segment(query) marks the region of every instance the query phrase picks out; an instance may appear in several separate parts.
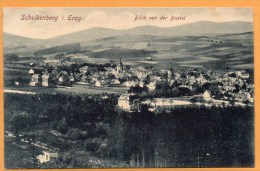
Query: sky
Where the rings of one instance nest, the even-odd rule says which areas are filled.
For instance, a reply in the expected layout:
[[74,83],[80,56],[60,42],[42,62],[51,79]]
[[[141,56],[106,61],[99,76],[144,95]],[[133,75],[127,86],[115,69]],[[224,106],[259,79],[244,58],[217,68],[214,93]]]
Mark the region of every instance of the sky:
[[[4,8],[4,16],[3,31],[9,33],[26,37],[45,39],[82,30],[94,27],[100,27],[116,29],[126,29],[146,25],[151,25],[161,27],[170,27],[194,22],[201,21],[225,22],[232,21],[246,21],[253,22],[253,12],[252,8]],[[54,20],[24,20],[29,19],[29,15],[31,17],[39,16],[46,17],[55,17]],[[137,16],[146,16],[146,20],[140,20],[134,21]],[[172,16],[179,17],[184,17],[184,19],[170,21]],[[75,20],[69,20],[68,16],[79,17]],[[164,20],[160,20],[161,15],[168,18]],[[150,20],[149,17],[157,17],[157,20]],[[76,20],[81,16],[81,20]]]

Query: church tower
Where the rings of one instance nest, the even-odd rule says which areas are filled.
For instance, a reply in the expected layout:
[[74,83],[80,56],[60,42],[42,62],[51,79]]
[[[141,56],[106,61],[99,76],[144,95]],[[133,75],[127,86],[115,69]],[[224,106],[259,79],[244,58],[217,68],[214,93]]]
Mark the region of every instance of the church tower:
[[123,72],[123,64],[121,60],[121,59],[120,57],[120,62],[117,66],[117,73],[119,73]]

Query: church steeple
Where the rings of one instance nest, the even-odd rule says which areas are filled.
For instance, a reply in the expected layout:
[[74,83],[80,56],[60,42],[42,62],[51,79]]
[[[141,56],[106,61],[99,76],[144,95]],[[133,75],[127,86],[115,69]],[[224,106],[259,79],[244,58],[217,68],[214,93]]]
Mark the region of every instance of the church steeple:
[[120,57],[120,61],[118,65],[117,66],[117,73],[123,72],[123,64],[121,59]]

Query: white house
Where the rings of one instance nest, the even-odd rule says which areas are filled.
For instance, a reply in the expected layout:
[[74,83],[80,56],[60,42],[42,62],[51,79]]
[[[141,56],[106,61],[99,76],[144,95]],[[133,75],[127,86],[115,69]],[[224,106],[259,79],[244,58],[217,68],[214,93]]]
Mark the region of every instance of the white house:
[[246,72],[241,72],[240,78],[247,79],[249,78],[249,74]]
[[58,153],[57,152],[43,151],[43,154],[37,156],[37,158],[40,162],[41,163],[49,162],[51,159],[56,158],[58,157]]
[[137,95],[135,94],[123,94],[119,97],[118,102],[118,104],[119,108],[123,109],[123,110],[131,112],[134,111],[140,111],[140,101]]
[[96,80],[95,86],[98,87],[106,87],[107,86],[107,82],[106,82],[103,80],[98,80],[97,82]]
[[119,80],[117,79],[113,79],[112,81],[111,79],[111,84],[114,85],[120,85],[121,84]]
[[100,81],[96,81],[95,86],[98,87],[102,87],[102,82]]
[[20,86],[21,84],[21,83],[17,81],[18,82],[15,82],[16,87],[17,86]]
[[207,100],[206,101],[211,99],[211,97],[210,93],[206,90],[203,94],[202,97],[203,95],[203,99]]
[[135,86],[139,83],[138,82],[132,81],[127,81],[122,84],[125,85],[127,87]]
[[149,90],[150,91],[154,91],[156,88],[156,82],[150,82],[147,86]]
[[40,86],[41,84],[42,79],[42,75],[40,74],[33,74],[31,78],[30,84],[28,85],[33,86]]
[[144,81],[142,79],[139,83],[140,88],[141,87],[144,87],[145,85]]
[[30,69],[28,73],[30,74],[34,74],[34,69]]
[[88,66],[83,66],[85,67],[82,67],[79,69],[81,73],[85,73],[83,74],[87,73],[88,69]]
[[50,75],[48,74],[44,74],[42,77],[42,86],[45,86],[46,87],[50,86]]

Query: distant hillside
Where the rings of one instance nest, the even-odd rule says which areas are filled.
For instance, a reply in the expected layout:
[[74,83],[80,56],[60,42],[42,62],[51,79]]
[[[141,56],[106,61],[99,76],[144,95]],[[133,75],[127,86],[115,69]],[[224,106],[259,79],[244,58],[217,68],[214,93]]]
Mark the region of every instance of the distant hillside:
[[72,52],[79,51],[80,49],[80,44],[78,43],[74,43],[76,44],[66,44],[61,46],[57,46],[50,48],[43,49],[35,52],[34,55],[37,56],[45,55],[50,54],[65,52]]
[[250,22],[245,22],[241,21],[220,23],[205,21],[201,21],[199,22],[191,23],[178,26],[165,28],[161,27],[149,26],[142,26],[129,29],[122,30],[118,30],[103,28],[93,28],[61,36],[55,37],[49,40],[50,43],[58,43],[63,41],[66,42],[82,42],[102,38],[115,36],[126,35],[144,35],[167,36],[182,36],[199,35],[218,34],[237,33],[248,32],[253,30],[253,24]]
[[15,35],[8,33],[3,33],[4,47],[13,48],[21,47],[22,46],[33,46],[43,44],[44,40],[42,39],[37,39],[24,37],[16,35]]
[[131,36],[135,35],[143,35],[166,36],[189,36],[219,34],[231,34],[247,32],[253,31],[253,23],[241,21],[227,22],[220,23],[207,21],[201,21],[178,26],[165,28],[161,27],[149,26],[142,26],[129,29],[118,29],[99,28],[97,27],[84,30],[44,40],[40,39],[34,39],[17,36],[6,33],[4,33],[4,47],[13,47],[27,45],[25,46],[46,45],[51,46],[67,44],[68,43],[79,43],[86,42],[90,40],[94,40],[102,38],[117,36],[127,35]]
[[254,32],[250,31],[249,32],[237,33],[223,34],[215,37],[231,36],[235,36],[246,35],[253,35],[253,33]]

